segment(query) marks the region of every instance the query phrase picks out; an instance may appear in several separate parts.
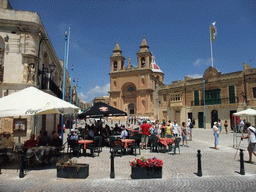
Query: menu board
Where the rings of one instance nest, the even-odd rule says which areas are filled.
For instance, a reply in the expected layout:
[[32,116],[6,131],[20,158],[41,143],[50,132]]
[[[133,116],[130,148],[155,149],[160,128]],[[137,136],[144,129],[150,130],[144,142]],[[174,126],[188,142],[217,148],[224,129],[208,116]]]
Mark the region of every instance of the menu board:
[[13,118],[2,118],[2,132],[6,132],[13,133]]
[[13,136],[26,136],[27,128],[27,119],[22,119],[18,118],[20,119],[14,119],[13,122]]

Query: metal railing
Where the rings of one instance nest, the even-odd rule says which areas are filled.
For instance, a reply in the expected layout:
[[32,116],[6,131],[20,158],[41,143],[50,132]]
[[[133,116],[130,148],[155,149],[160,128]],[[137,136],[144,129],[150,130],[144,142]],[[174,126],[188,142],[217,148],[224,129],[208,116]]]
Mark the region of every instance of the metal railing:
[[[221,98],[209,99],[205,99],[205,105],[213,105],[226,104],[230,104],[239,103],[239,97],[232,97],[228,98]],[[191,101],[191,106],[204,106],[204,100],[199,100],[197,101]]]
[[62,99],[62,92],[59,88],[51,79],[47,78],[45,78],[42,84],[42,89],[47,89],[52,91],[58,98]]

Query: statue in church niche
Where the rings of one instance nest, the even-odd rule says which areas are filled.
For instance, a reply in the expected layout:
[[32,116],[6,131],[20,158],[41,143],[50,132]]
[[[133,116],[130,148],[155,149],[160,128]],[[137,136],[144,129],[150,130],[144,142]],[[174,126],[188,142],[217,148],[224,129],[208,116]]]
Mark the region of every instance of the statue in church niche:
[[134,67],[131,65],[131,60],[129,56],[128,61],[128,66],[126,67],[130,68]]
[[34,64],[30,64],[29,67],[29,83],[35,83],[35,65]]
[[25,82],[25,84],[28,80],[28,64],[26,63],[24,64],[23,77],[23,82]]

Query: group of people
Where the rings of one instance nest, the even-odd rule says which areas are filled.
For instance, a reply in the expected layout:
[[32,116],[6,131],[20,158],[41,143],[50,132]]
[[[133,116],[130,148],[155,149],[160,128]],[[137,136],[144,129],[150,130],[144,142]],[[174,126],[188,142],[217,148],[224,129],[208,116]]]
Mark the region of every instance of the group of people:
[[48,136],[48,132],[46,131],[40,131],[40,133],[37,138],[35,138],[35,134],[31,134],[29,140],[25,141],[24,146],[23,144],[24,149],[28,149],[33,147],[42,146],[53,146],[58,148],[62,147],[62,141],[59,137],[57,133],[54,130],[52,133],[52,137]]
[[136,125],[137,119],[137,117],[135,116],[128,116],[127,118],[127,122],[128,124],[132,124]]
[[140,129],[142,133],[141,141],[142,143],[142,147],[141,147],[143,150],[144,144],[146,149],[148,144],[149,136],[153,135],[164,138],[165,137],[171,136],[175,138],[179,136],[182,136],[183,144],[184,145],[188,147],[187,140],[192,140],[192,130],[194,126],[194,120],[190,121],[192,120],[188,119],[188,123],[182,122],[182,126],[181,127],[177,124],[177,120],[174,120],[173,124],[171,124],[171,120],[169,120],[167,124],[164,119],[160,125],[159,120],[156,120],[154,125],[152,124],[147,124],[147,121],[143,121],[143,123],[140,127]]

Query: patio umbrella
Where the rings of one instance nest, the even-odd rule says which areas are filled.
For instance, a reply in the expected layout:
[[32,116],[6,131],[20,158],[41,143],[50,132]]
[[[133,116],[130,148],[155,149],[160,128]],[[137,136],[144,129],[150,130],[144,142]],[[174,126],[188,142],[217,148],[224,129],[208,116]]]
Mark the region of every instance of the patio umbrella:
[[127,113],[123,111],[113,107],[105,103],[101,102],[97,102],[96,104],[89,109],[81,114],[79,116],[80,119],[87,118],[107,117],[116,116],[127,116]]
[[234,113],[234,116],[256,116],[256,110],[252,109],[245,109],[247,110],[240,111],[236,113]]
[[2,98],[0,98],[0,117],[6,117],[25,116],[45,114],[64,114],[77,113],[80,109],[74,105],[73,105],[54,96],[44,92],[34,87],[29,87],[22,90],[9,95]]

